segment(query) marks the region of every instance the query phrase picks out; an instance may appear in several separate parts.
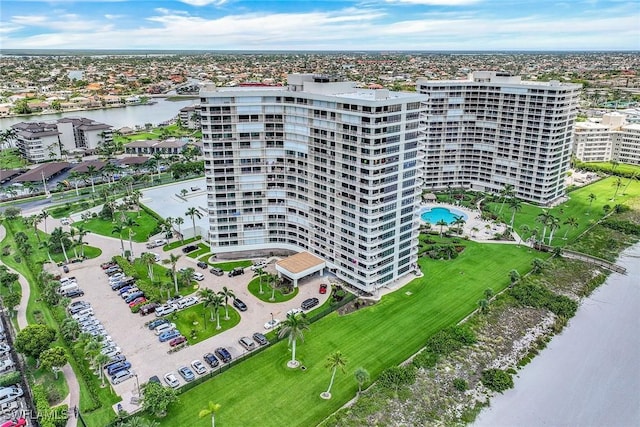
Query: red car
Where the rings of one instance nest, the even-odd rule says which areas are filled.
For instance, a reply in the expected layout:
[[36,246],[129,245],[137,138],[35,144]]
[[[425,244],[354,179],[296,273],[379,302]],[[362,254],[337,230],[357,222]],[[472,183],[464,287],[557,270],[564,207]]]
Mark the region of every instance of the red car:
[[324,283],[320,285],[319,292],[321,294],[326,294],[328,285]]
[[112,261],[107,262],[103,263],[100,265],[103,270],[105,270],[116,265],[116,263]]
[[22,427],[27,425],[26,421],[24,418],[20,418],[15,421],[8,421],[0,425],[0,427]]
[[141,297],[137,298],[133,301],[129,303],[129,307],[131,307],[131,308],[137,305],[142,304],[147,302],[147,299],[144,297]]
[[187,341],[185,337],[183,336],[178,336],[170,341],[169,343],[171,347],[174,347],[183,343]]

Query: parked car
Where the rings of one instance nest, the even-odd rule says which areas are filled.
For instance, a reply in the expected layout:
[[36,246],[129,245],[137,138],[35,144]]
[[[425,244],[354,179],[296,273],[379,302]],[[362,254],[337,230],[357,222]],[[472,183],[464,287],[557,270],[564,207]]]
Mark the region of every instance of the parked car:
[[146,248],[148,249],[152,249],[157,247],[162,246],[168,243],[169,242],[165,239],[155,239],[155,240],[146,244]]
[[175,324],[173,323],[164,323],[159,325],[154,329],[154,331],[155,335],[159,336],[164,333],[175,329]]
[[225,363],[229,363],[232,359],[232,357],[230,353],[225,348],[221,347],[218,347],[214,352],[217,357]]
[[137,298],[128,304],[131,309],[132,308],[139,305],[145,304],[147,301],[148,300],[144,297],[141,297]]
[[23,392],[22,388],[18,385],[11,386],[0,388],[0,404],[10,402],[15,400],[23,396]]
[[322,294],[326,294],[327,290],[327,284],[323,283],[321,285],[320,283],[319,293]]
[[131,363],[129,362],[124,361],[122,362],[114,363],[106,368],[108,376],[112,376],[116,373],[123,370],[127,370],[131,367]]
[[148,383],[154,383],[161,384],[161,382],[158,376],[154,375],[149,378]]
[[179,374],[183,377],[185,381],[189,382],[194,380],[195,379],[195,375],[193,371],[188,367],[184,366],[178,368],[178,370]]
[[138,291],[126,297],[125,301],[127,304],[131,302],[140,297],[144,297],[144,292],[140,291]]
[[264,269],[267,265],[268,264],[267,261],[263,260],[255,262],[251,267],[251,271],[255,271],[259,269]]
[[186,342],[188,340],[183,336],[181,335],[173,339],[169,342],[170,346],[173,347],[177,346]]
[[125,292],[129,292],[130,290],[134,288],[134,285],[127,285],[117,290],[117,291],[119,295],[123,295]]
[[201,375],[205,374],[207,370],[205,366],[201,361],[196,359],[191,362],[191,365],[193,369],[197,374]]
[[278,326],[280,322],[278,319],[272,319],[264,324],[264,328],[268,330],[271,329],[272,329]]
[[248,351],[250,351],[256,348],[255,343],[251,338],[247,337],[243,337],[239,340],[239,344],[243,347]]
[[286,312],[287,316],[291,315],[295,315],[294,316],[303,312],[303,310],[299,308],[294,308]]
[[71,224],[71,220],[70,219],[65,217],[66,218],[61,218],[60,220],[60,224],[63,225],[69,225]]
[[238,275],[244,274],[244,268],[240,267],[235,267],[237,268],[232,269],[228,274],[229,277],[234,277]]
[[141,256],[147,254],[147,253],[153,255],[154,257],[155,262],[160,262],[161,260],[161,258],[159,254],[158,253],[150,252],[143,252],[142,251]]
[[9,358],[0,361],[0,372],[3,372],[13,368],[15,365],[13,361]]
[[224,275],[224,271],[221,269],[217,267],[213,267],[208,271],[213,274],[217,276],[221,276]]
[[175,307],[171,305],[165,305],[156,308],[155,313],[156,317],[159,317],[167,315],[172,313],[176,311]]
[[164,375],[164,379],[167,385],[173,388],[177,388],[180,385],[178,380],[176,376],[173,372],[169,372]]
[[1,424],[0,423],[0,427],[23,427],[27,426],[27,422],[25,418],[19,418],[14,421],[12,419]]
[[213,368],[218,366],[219,365],[219,361],[214,354],[210,353],[205,353],[207,354],[203,355],[203,359]]
[[71,303],[70,303],[67,309],[70,314],[75,314],[80,311],[91,306],[89,302],[83,301],[76,301]]
[[133,377],[135,375],[128,370],[121,370],[123,371],[119,371],[112,376],[112,383],[115,385],[125,381]]
[[110,347],[108,352],[102,353],[109,357],[113,357],[119,354],[120,354],[120,349],[117,347]]
[[79,297],[84,296],[84,291],[83,291],[80,289],[73,289],[68,291],[63,294],[66,297],[71,298],[75,298]]
[[235,307],[242,312],[247,311],[247,307],[245,303],[241,300],[236,298],[234,298],[233,303],[234,307]]
[[154,303],[150,303],[144,305],[140,307],[139,313],[141,316],[145,316],[156,311],[155,310],[158,305],[159,304]]
[[208,268],[208,264],[206,262],[200,261],[197,264],[197,265],[199,268],[204,269]]
[[183,298],[177,302],[177,305],[179,309],[183,309],[196,304],[198,303],[198,298],[194,296],[188,296]]
[[188,245],[183,248],[182,247],[182,252],[186,254],[187,253],[189,253],[198,250],[199,247],[196,245]]
[[265,345],[269,344],[269,342],[265,336],[261,333],[257,333],[254,333],[252,337],[256,343],[257,342],[260,345]]
[[301,305],[301,308],[304,310],[308,310],[318,305],[320,303],[319,302],[318,298],[314,298],[309,298],[303,301]]
[[153,330],[157,327],[161,325],[170,322],[166,319],[155,319],[148,324],[148,328],[151,330]]
[[126,360],[126,358],[125,356],[120,354],[121,355],[117,355],[111,358],[111,360],[106,364],[104,366],[105,369],[115,364],[122,362]]
[[9,353],[11,349],[11,348],[8,344],[4,343],[0,343],[0,356],[3,356]]
[[192,279],[199,281],[205,280],[204,279],[205,277],[202,273],[198,272],[194,272],[192,275]]
[[174,329],[172,330],[161,333],[158,338],[160,342],[164,342],[169,341],[179,336],[180,336],[180,332]]
[[67,265],[63,265],[63,272],[65,273],[69,273],[69,267]]
[[104,270],[105,270],[109,268],[113,267],[117,265],[114,261],[110,261],[100,264],[100,267]]

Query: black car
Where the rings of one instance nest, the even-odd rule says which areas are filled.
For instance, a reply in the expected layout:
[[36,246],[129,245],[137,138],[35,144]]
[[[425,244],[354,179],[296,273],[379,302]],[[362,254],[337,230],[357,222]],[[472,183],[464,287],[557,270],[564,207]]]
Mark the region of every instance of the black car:
[[199,268],[204,269],[208,268],[208,264],[206,262],[200,261],[197,264],[197,265]]
[[104,369],[108,369],[109,367],[118,363],[120,363],[126,360],[126,357],[123,355],[119,354],[111,358],[111,359],[108,363],[103,366]]
[[318,298],[317,298],[313,297],[315,298],[310,298],[303,301],[301,305],[301,308],[305,310],[308,310],[314,307],[319,304],[319,302]]
[[243,312],[247,310],[247,307],[245,303],[239,299],[235,298],[233,301],[233,305],[239,310]]
[[217,276],[221,276],[224,275],[224,271],[222,269],[215,267],[214,267],[209,270],[210,272],[211,273]]
[[269,344],[269,342],[265,336],[263,334],[259,333],[254,333],[252,337],[253,337],[254,341],[261,345],[265,345]]
[[84,292],[80,289],[73,289],[68,291],[63,295],[66,297],[71,298],[75,298],[80,297],[84,295]]
[[182,249],[182,252],[186,254],[194,251],[198,249],[198,246],[196,245],[188,245]]
[[69,273],[69,267],[66,265],[64,265],[63,268],[64,273]]
[[148,381],[148,383],[154,383],[161,384],[161,382],[158,376],[154,375],[155,376],[150,377]]
[[233,277],[239,275],[244,274],[244,268],[240,267],[236,267],[230,271],[228,275],[229,277]]
[[210,353],[208,353],[203,356],[203,359],[213,368],[219,365],[219,361],[214,354]]
[[221,347],[215,350],[215,354],[219,359],[223,361],[223,363],[229,363],[232,359],[232,357],[230,353],[225,348]]
[[144,316],[154,312],[158,305],[157,303],[152,303],[141,306],[139,312],[141,316]]

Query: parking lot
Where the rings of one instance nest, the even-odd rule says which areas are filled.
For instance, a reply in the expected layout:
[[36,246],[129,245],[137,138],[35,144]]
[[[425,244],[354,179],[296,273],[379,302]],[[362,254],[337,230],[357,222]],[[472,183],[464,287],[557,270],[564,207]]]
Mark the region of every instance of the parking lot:
[[[144,324],[156,318],[154,314],[143,316],[131,313],[129,307],[116,292],[112,291],[108,283],[108,276],[104,273],[99,265],[120,252],[119,240],[90,234],[86,240],[92,245],[100,247],[104,252],[100,257],[77,264],[70,265],[71,270],[67,275],[76,277],[79,286],[85,293],[84,297],[78,299],[90,302],[97,318],[101,321],[112,340],[121,350],[131,364],[140,384],[147,382],[150,377],[156,375],[161,378],[169,371],[177,372],[179,366],[189,366],[194,359],[202,360],[205,353],[213,352],[217,347],[226,347],[234,359],[247,352],[238,342],[241,337],[246,336],[251,337],[254,332],[265,332],[264,324],[271,319],[271,312],[276,319],[284,320],[287,311],[300,305],[306,298],[317,297],[322,305],[330,295],[318,293],[320,283],[327,282],[326,277],[313,276],[305,281],[300,287],[298,295],[290,301],[279,303],[265,303],[254,297],[247,289],[247,285],[253,278],[253,272],[248,268],[245,274],[233,277],[213,275],[206,270],[201,270],[194,265],[196,261],[185,256],[180,258],[177,268],[190,267],[202,272],[206,278],[198,283],[200,288],[206,287],[218,292],[225,286],[232,290],[236,296],[247,304],[248,310],[240,313],[241,321],[237,326],[199,343],[169,354],[169,343],[160,343],[157,336]],[[119,395],[137,394],[136,378],[133,378],[113,387]],[[162,252],[159,247],[155,252],[163,258],[168,258],[170,252]],[[138,254],[145,251],[143,243],[133,250]],[[265,270],[274,271],[273,262]],[[176,374],[180,382],[184,384],[183,378]],[[179,247],[173,252],[181,253]]]

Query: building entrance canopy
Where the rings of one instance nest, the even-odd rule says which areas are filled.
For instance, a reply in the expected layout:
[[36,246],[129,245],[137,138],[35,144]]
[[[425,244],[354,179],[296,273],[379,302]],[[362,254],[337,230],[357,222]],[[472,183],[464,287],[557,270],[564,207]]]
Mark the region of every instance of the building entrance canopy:
[[326,262],[322,259],[308,252],[301,252],[276,262],[275,267],[280,277],[284,276],[292,280],[294,287],[298,287],[298,280],[317,272],[323,275],[324,268],[326,267]]

